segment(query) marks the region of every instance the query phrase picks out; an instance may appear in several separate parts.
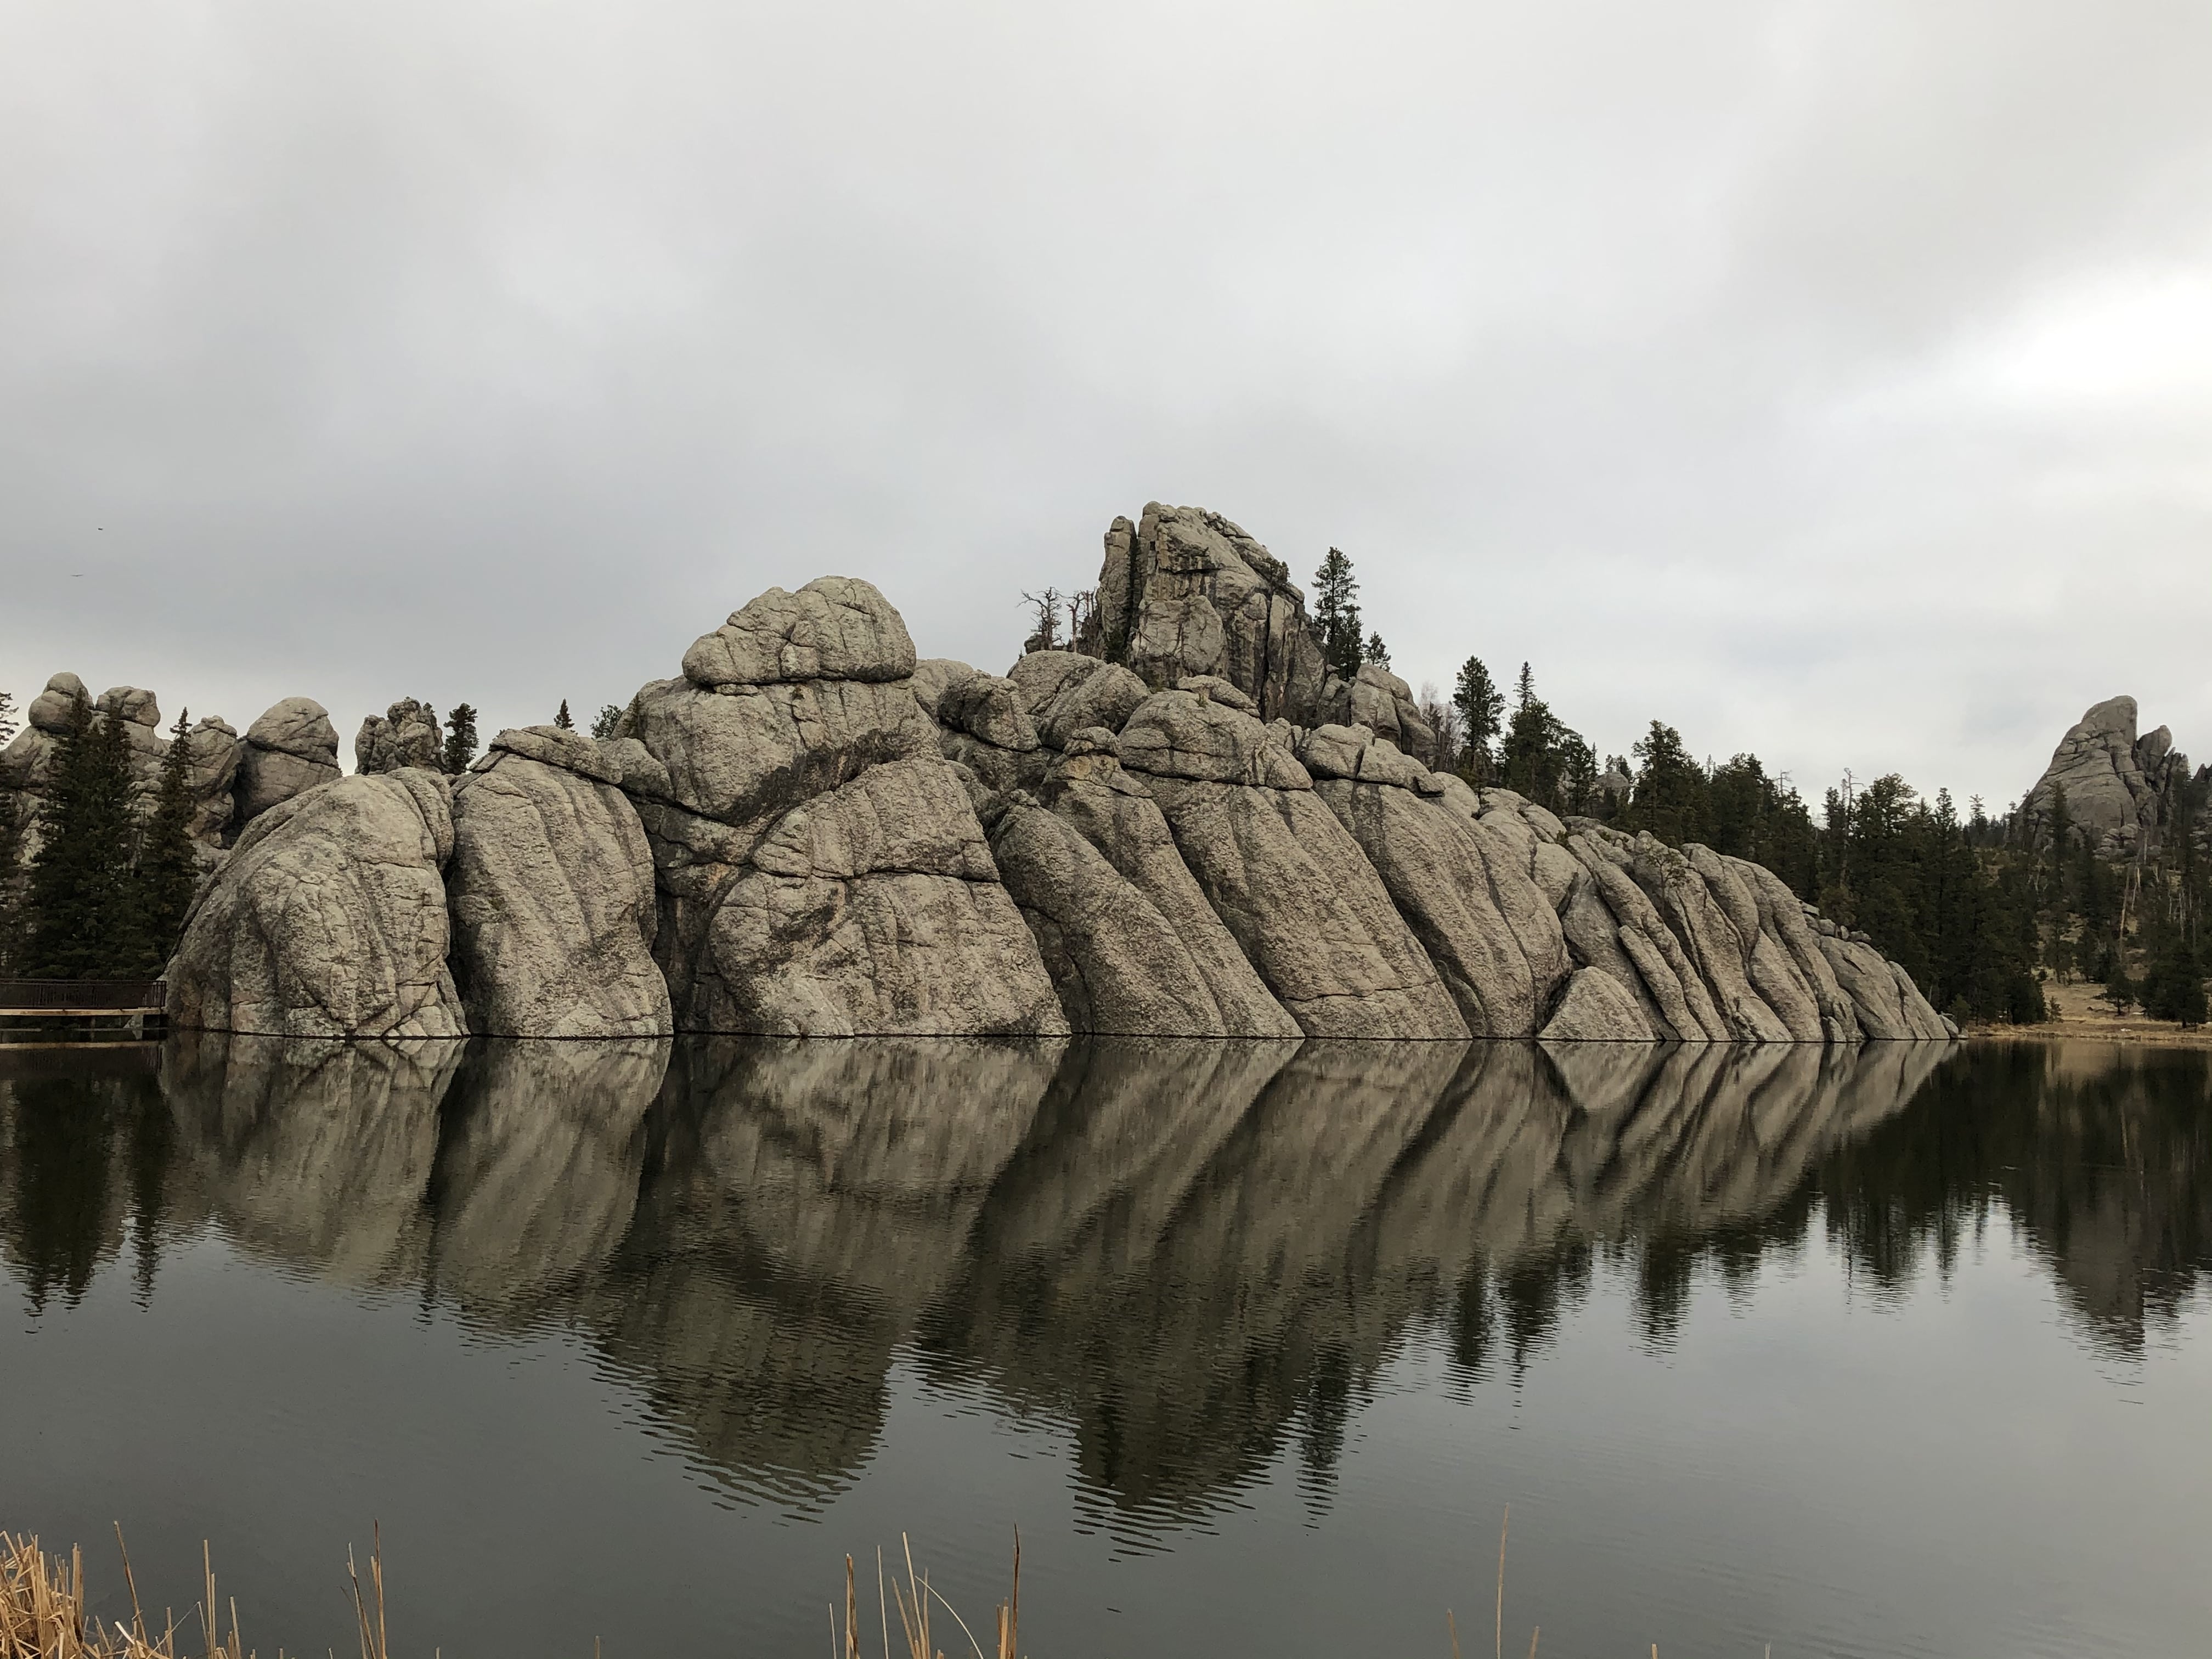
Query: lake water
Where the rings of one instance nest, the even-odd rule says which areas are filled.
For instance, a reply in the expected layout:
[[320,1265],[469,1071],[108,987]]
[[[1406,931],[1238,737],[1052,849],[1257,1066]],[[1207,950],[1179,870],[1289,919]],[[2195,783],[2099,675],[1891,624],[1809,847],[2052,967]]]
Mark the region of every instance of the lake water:
[[1023,1648],[1037,1655],[1425,1655],[1492,1651],[1499,1522],[1510,1504],[1504,1647],[1547,1655],[2175,1656],[2212,1650],[2212,1055],[2084,1045],[1645,1051],[1488,1045],[793,1042],[353,1046],[179,1038],[162,1048],[0,1051],[0,1526],[82,1544],[106,1611],[125,1606],[111,1522],[121,1521],[149,1603],[192,1606],[203,1537],[258,1650],[355,1650],[342,1565],[380,1522],[396,1647],[457,1655],[820,1654],[849,1551],[873,1618],[875,1551],[910,1534],[918,1561],[983,1634],[1021,1528]]

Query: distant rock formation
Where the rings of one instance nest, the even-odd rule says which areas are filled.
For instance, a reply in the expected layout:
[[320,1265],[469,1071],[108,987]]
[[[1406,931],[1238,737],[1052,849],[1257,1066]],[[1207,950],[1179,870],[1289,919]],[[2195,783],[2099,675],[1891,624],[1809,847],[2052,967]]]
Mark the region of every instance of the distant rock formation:
[[[220,717],[203,717],[183,735],[189,756],[187,787],[191,802],[190,831],[206,870],[220,862],[220,853],[253,816],[307,787],[337,775],[335,732],[329,732],[326,750],[310,727],[320,705],[294,698],[267,712],[245,740]],[[0,755],[0,811],[14,810],[30,830],[26,858],[35,852],[40,836],[38,811],[46,794],[57,740],[68,730],[76,698],[88,695],[77,675],[56,674],[27,707],[26,726]],[[113,687],[90,702],[100,714],[122,721],[137,810],[150,815],[172,739],[163,736],[157,698],[149,690]]]
[[416,699],[405,698],[389,706],[386,715],[366,718],[355,740],[356,770],[361,775],[374,775],[413,767],[428,770],[441,769],[442,732],[433,710]]
[[[2035,843],[2049,844],[2061,787],[2072,835],[2084,838],[2100,856],[2117,860],[2155,852],[2171,832],[2183,785],[2191,780],[2187,756],[2174,749],[2172,734],[2165,726],[2138,737],[2138,708],[2135,698],[2121,695],[2092,706],[2061,740],[2043,775],[2021,801],[2019,820]],[[2212,775],[2210,766],[2200,776]]]
[[[1031,651],[1002,676],[917,654],[898,612],[867,582],[835,576],[761,595],[690,646],[678,677],[642,687],[607,740],[546,726],[504,732],[458,785],[406,761],[434,759],[434,726],[411,701],[365,723],[356,750],[367,776],[317,788],[336,740],[319,705],[281,704],[246,734],[239,769],[239,851],[201,898],[173,967],[173,1018],[278,1033],[650,1036],[673,1030],[789,1035],[1048,1036],[1074,1030],[1140,1036],[1833,1043],[1954,1035],[1899,967],[1813,911],[1759,866],[1613,830],[1433,770],[1436,737],[1401,679],[1372,665],[1348,681],[1325,676],[1298,591],[1261,544],[1218,514],[1154,505],[1109,531],[1098,606],[1073,651]],[[280,787],[298,797],[258,829]]]

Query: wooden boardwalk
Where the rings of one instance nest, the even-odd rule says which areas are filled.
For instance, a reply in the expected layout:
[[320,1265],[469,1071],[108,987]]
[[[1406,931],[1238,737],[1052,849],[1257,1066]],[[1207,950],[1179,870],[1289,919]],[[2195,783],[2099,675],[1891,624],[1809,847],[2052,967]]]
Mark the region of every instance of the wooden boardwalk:
[[137,1019],[162,1017],[165,1010],[167,984],[162,981],[78,981],[46,979],[43,980],[0,980],[0,1018],[63,1019],[121,1018]]

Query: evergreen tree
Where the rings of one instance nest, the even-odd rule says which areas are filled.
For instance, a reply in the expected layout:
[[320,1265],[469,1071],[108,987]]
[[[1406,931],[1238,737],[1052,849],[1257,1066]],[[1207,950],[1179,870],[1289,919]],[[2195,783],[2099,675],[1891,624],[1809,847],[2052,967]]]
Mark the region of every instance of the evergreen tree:
[[4,690],[0,690],[0,746],[3,746],[11,741],[20,729],[15,717],[15,706],[10,694]]
[[1471,655],[1460,668],[1451,701],[1460,714],[1465,745],[1462,763],[1470,782],[1479,786],[1492,782],[1496,763],[1494,744],[1501,728],[1504,701],[1480,659]]
[[2107,1003],[2115,1016],[2124,1016],[2138,1000],[2137,988],[2128,972],[2123,953],[2114,951],[2103,988],[2097,995]]
[[164,756],[153,812],[143,833],[134,878],[134,971],[150,976],[160,974],[173,952],[198,886],[198,869],[191,833],[192,803],[190,787],[191,755],[186,710],[172,726],[172,743]]
[[98,978],[125,973],[136,963],[137,937],[131,871],[136,838],[127,744],[119,717],[96,717],[89,699],[80,690],[73,704],[70,726],[57,739],[41,818],[41,842],[27,883],[28,936],[24,952],[24,972],[33,978]]
[[1560,803],[1567,814],[1587,817],[1597,805],[1599,769],[1596,755],[1588,742],[1579,734],[1564,731],[1558,745],[1560,764]]
[[13,795],[0,795],[0,976],[12,972],[21,952],[21,865],[25,824],[24,818]]
[[2175,919],[2161,926],[2142,985],[2142,997],[2145,1012],[2154,1018],[2175,1021],[2186,1026],[2203,1024],[2208,1017],[2204,965],[2190,942],[2187,928]]
[[1654,720],[1646,735],[1631,746],[1639,763],[1631,801],[1632,827],[1646,830],[1672,845],[1705,839],[1706,781],[1703,770],[1687,751],[1679,731]]
[[574,723],[569,711],[568,704],[564,697],[561,702],[553,723],[559,729],[571,731],[574,730]]
[[447,774],[458,775],[465,772],[475,757],[477,745],[477,713],[471,705],[464,702],[454,706],[447,718],[447,732],[441,757],[442,769]]
[[595,718],[591,732],[594,738],[611,738],[618,735],[623,710],[617,705],[604,705]]
[[1584,807],[1595,782],[1595,760],[1586,743],[1555,716],[1547,702],[1535,695],[1530,667],[1524,662],[1518,680],[1516,709],[1501,745],[1499,769],[1504,786],[1545,806],[1578,810],[1568,793],[1571,775],[1580,769],[1588,773],[1580,805]]
[[1313,622],[1320,640],[1325,670],[1348,680],[1355,677],[1360,665],[1362,645],[1361,618],[1357,599],[1358,585],[1353,575],[1352,562],[1339,550],[1332,546],[1316,573]]
[[1363,651],[1363,665],[1378,665],[1387,670],[1390,665],[1390,655],[1379,631],[1370,632]]

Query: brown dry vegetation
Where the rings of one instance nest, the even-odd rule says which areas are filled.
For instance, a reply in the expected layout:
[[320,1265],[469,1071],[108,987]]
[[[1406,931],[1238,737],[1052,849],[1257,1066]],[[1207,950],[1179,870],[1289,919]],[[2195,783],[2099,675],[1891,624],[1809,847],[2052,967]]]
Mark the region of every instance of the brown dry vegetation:
[[2085,981],[2063,982],[2054,980],[2043,986],[2051,1018],[2035,1024],[1976,1024],[1966,1033],[1972,1038],[2019,1041],[2081,1040],[2164,1047],[2212,1048],[2212,1026],[2183,1027],[2169,1021],[2153,1020],[2137,1012],[2126,1017],[2116,1017],[2100,997],[2101,987]]

